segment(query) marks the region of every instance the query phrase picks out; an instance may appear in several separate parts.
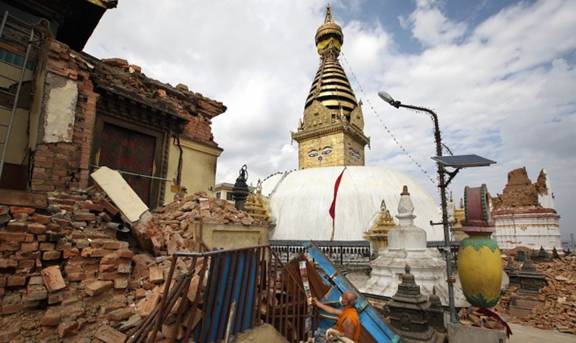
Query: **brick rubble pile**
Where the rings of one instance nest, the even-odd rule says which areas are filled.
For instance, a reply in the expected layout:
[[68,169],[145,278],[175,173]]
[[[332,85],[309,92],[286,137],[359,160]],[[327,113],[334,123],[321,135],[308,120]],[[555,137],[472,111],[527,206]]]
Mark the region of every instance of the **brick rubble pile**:
[[[0,206],[0,325],[4,328],[0,333],[0,342],[102,342],[113,343],[124,342],[130,332],[150,314],[161,299],[165,280],[171,261],[169,256],[152,256],[151,251],[141,250],[133,240],[118,233],[112,222],[119,221],[118,211],[102,193],[77,191],[73,193],[52,193],[47,211],[32,208]],[[207,198],[201,193],[173,203],[152,214],[149,234],[157,255],[165,255],[173,250],[192,249],[188,242],[187,225],[194,221],[202,220],[226,223],[254,224],[254,219],[225,202]],[[176,275],[186,271],[186,265],[182,263],[177,266]]]
[[[551,261],[537,263],[536,266],[539,272],[543,273],[546,279],[547,285],[539,291],[538,299],[542,302],[533,309],[530,316],[523,318],[512,318],[512,321],[535,327],[542,329],[554,329],[566,333],[576,334],[576,256],[567,256],[560,259],[555,259]],[[503,296],[499,306],[500,310],[506,312],[510,299],[517,291],[518,286],[511,286]]]
[[248,226],[254,225],[261,226],[270,225],[267,221],[252,217],[249,213],[235,209],[234,204],[222,199],[208,198],[205,193],[197,193],[173,202],[153,211],[148,218],[143,218],[140,225],[136,226],[135,232],[141,245],[148,247],[157,255],[170,254],[176,251],[181,251],[185,250],[194,251],[199,249],[195,231],[199,223],[210,224],[234,224]]

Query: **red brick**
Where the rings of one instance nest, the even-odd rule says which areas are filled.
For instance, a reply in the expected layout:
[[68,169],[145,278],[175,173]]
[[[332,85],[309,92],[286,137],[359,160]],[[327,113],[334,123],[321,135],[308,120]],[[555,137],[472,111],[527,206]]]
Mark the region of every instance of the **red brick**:
[[13,251],[11,252],[17,251],[20,249],[20,245],[19,242],[11,241],[8,241],[4,242],[0,242],[0,252]]
[[10,258],[0,258],[0,268],[12,268],[10,267],[16,268],[18,264],[19,263],[15,260]]
[[14,206],[9,208],[12,215],[20,213],[25,213],[29,215],[32,215],[35,211],[35,209],[34,208],[26,207],[18,207]]
[[30,270],[34,268],[35,266],[35,260],[33,259],[23,259],[18,261],[18,268],[21,269],[26,269]]
[[51,305],[57,304],[62,302],[64,299],[64,293],[63,291],[59,291],[48,295],[48,304]]
[[43,285],[28,285],[26,294],[23,298],[23,300],[30,301],[36,301],[43,300],[48,298],[48,293],[46,289]]
[[127,248],[122,248],[124,249],[120,249],[115,252],[120,258],[131,259],[134,255],[134,254],[131,250]]
[[51,261],[59,259],[61,256],[61,252],[59,251],[54,250],[50,251],[44,251],[42,255],[42,259],[47,261]]
[[126,289],[128,286],[128,278],[117,278],[115,279],[114,280],[114,288],[117,289]]
[[104,211],[104,207],[100,204],[95,204],[91,202],[86,201],[84,202],[83,202],[81,206],[82,208],[87,210],[96,212],[100,212]]
[[46,242],[41,242],[39,245],[39,250],[42,251],[46,251],[55,250],[55,245],[54,243]]
[[64,321],[59,324],[57,329],[59,337],[62,338],[71,336],[75,334],[79,328],[78,322],[76,321]]
[[67,286],[66,285],[62,276],[59,266],[51,266],[42,270],[41,274],[43,278],[44,284],[50,293],[56,291],[63,289]]
[[119,257],[117,254],[113,253],[103,256],[101,260],[100,259],[100,264],[109,264],[116,265],[119,261]]
[[21,233],[25,233],[27,230],[27,224],[24,222],[13,221],[9,222],[6,228],[6,231],[11,232]]
[[62,315],[59,309],[53,307],[49,307],[47,311],[44,314],[40,322],[40,325],[45,326],[56,326],[60,323]]
[[6,286],[6,282],[7,276],[5,275],[0,275],[0,288],[2,288],[2,289]]
[[80,254],[80,252],[78,248],[73,248],[69,249],[64,249],[63,252],[63,256],[66,260],[67,259],[81,255]]
[[128,274],[131,272],[131,262],[130,260],[126,261],[127,260],[122,260],[118,263],[117,268],[117,270],[119,273]]
[[47,235],[43,234],[41,235],[37,235],[37,240],[40,242],[45,242],[47,239]]
[[149,269],[149,278],[150,282],[155,283],[160,283],[164,281],[164,276],[162,267],[158,266],[151,266]]
[[87,278],[87,274],[83,272],[71,272],[67,273],[67,280],[71,281],[72,282],[77,282],[85,280]]
[[[109,254],[113,253],[113,250],[104,249],[100,248],[97,248],[92,250],[91,257],[103,257]],[[84,248],[83,251],[85,250]]]
[[113,265],[107,264],[100,264],[99,267],[99,272],[102,273],[108,272],[112,272],[116,271],[116,265],[112,264]]
[[21,244],[20,252],[28,252],[37,251],[39,247],[39,243],[37,242],[31,242],[29,243],[25,242]]
[[112,289],[113,285],[113,281],[108,281],[96,280],[86,285],[85,291],[89,296],[93,296],[101,294],[107,291],[108,290]]
[[1,313],[5,315],[10,314],[18,313],[18,312],[22,311],[24,307],[22,303],[17,303],[19,304],[3,304],[1,307]]
[[96,218],[95,214],[88,212],[76,212],[74,215],[74,220],[77,221],[82,221],[91,222],[96,220]]
[[96,333],[94,337],[106,343],[123,343],[126,341],[127,337],[126,335],[118,331],[107,325],[103,325],[105,326],[100,327]]
[[36,223],[43,224],[45,225],[46,224],[50,223],[51,217],[52,216],[38,214],[34,214],[31,218],[32,221]]
[[28,224],[28,232],[35,234],[43,234],[46,230],[46,225],[38,223],[32,223]]
[[18,275],[10,275],[7,277],[6,286],[9,287],[18,287],[25,286],[26,284],[26,276]]
[[0,240],[8,241],[13,242],[22,242],[26,241],[27,238],[25,233],[19,232],[0,232]]
[[117,321],[121,321],[125,320],[129,318],[133,315],[133,311],[132,308],[128,307],[122,307],[120,308],[110,312],[105,317],[109,320]]

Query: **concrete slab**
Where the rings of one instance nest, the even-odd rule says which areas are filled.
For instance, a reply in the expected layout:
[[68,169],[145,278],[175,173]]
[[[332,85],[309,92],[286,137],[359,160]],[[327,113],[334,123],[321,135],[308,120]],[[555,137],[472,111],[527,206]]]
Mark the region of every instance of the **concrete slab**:
[[133,223],[139,220],[141,215],[149,209],[125,180],[120,173],[107,167],[103,166],[90,175],[94,180],[110,198],[128,220]]

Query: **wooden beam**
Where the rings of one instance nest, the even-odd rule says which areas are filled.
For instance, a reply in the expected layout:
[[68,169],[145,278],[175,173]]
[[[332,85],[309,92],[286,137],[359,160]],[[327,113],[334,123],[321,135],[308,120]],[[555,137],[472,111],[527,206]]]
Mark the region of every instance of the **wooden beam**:
[[4,189],[0,189],[0,204],[4,205],[17,206],[29,207],[38,208],[48,208],[47,193],[34,193],[18,190]]

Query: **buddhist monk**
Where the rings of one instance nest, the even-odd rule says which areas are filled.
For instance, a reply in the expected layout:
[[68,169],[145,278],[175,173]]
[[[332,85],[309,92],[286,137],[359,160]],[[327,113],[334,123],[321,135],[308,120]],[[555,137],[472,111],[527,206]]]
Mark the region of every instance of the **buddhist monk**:
[[324,304],[315,298],[313,300],[314,304],[321,309],[330,314],[337,315],[338,319],[334,328],[328,330],[325,337],[331,342],[335,341],[338,342],[350,342],[359,343],[361,329],[359,316],[355,306],[357,295],[351,291],[347,291],[343,293],[341,302],[343,306],[342,308],[335,308],[328,305]]

